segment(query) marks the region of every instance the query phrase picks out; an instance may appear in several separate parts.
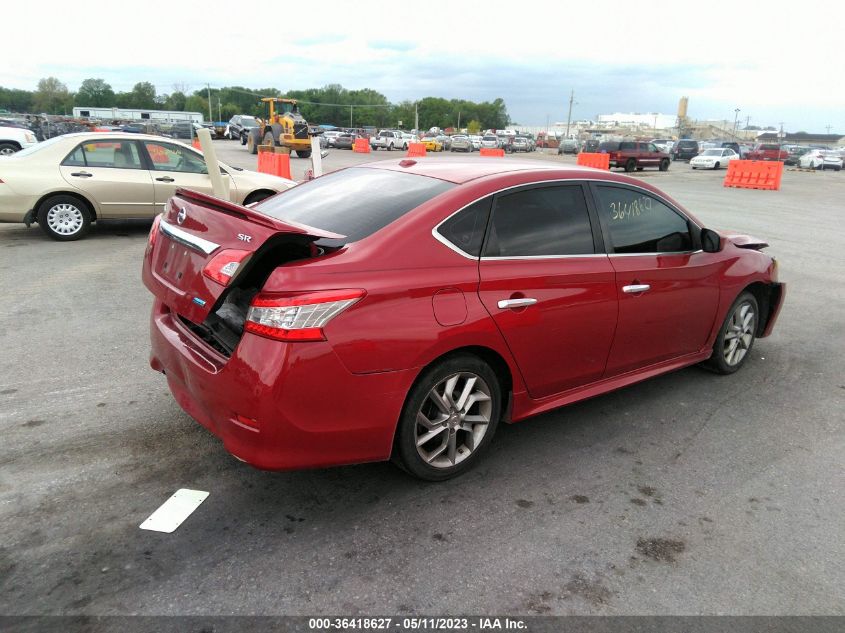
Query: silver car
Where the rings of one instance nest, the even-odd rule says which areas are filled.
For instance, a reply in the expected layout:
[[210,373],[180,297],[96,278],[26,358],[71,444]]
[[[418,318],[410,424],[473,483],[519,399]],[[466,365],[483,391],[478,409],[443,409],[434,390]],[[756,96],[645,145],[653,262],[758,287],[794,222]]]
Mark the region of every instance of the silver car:
[[451,144],[450,151],[454,152],[457,151],[463,151],[469,153],[473,150],[471,138],[465,135],[453,135],[451,138]]
[[499,138],[495,135],[490,134],[482,136],[481,148],[485,148],[494,149],[499,148]]

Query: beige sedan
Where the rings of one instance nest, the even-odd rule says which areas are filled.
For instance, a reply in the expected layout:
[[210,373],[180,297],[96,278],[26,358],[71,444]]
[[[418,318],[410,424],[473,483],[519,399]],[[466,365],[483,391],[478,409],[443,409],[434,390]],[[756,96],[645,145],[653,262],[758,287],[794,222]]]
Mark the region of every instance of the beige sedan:
[[[34,221],[52,238],[63,241],[80,239],[89,230],[91,222],[102,219],[153,218],[179,186],[211,194],[212,186],[202,153],[182,143],[161,137],[138,134],[98,133],[79,133],[56,137],[7,157],[0,158],[0,222],[23,222],[28,226]],[[228,181],[231,200],[240,204],[251,204],[294,186],[296,182],[274,176],[245,170],[220,163],[224,176]]]

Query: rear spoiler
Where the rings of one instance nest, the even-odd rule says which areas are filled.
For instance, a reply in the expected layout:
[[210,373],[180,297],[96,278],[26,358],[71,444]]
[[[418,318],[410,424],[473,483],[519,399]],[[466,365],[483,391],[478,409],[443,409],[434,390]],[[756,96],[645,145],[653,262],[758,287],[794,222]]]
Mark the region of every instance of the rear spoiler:
[[344,239],[346,236],[295,222],[276,219],[250,208],[190,189],[177,188],[169,203],[178,206],[177,198],[217,211],[228,214],[265,227],[285,233],[306,235],[318,239]]

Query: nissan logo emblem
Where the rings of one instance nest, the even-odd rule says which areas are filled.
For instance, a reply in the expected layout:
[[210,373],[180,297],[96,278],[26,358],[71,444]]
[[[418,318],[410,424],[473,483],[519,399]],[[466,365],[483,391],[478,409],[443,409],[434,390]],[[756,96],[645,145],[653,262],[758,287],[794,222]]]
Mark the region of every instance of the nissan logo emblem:
[[187,213],[185,208],[184,207],[179,209],[179,211],[176,218],[178,225],[182,225],[187,217]]

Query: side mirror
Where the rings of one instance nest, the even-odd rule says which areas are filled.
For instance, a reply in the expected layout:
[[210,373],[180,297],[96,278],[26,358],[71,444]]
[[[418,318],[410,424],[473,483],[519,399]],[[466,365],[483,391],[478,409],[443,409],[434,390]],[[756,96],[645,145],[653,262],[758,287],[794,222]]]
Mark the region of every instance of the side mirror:
[[702,251],[710,253],[715,253],[721,251],[721,238],[718,233],[710,229],[704,228],[701,232],[701,239]]

